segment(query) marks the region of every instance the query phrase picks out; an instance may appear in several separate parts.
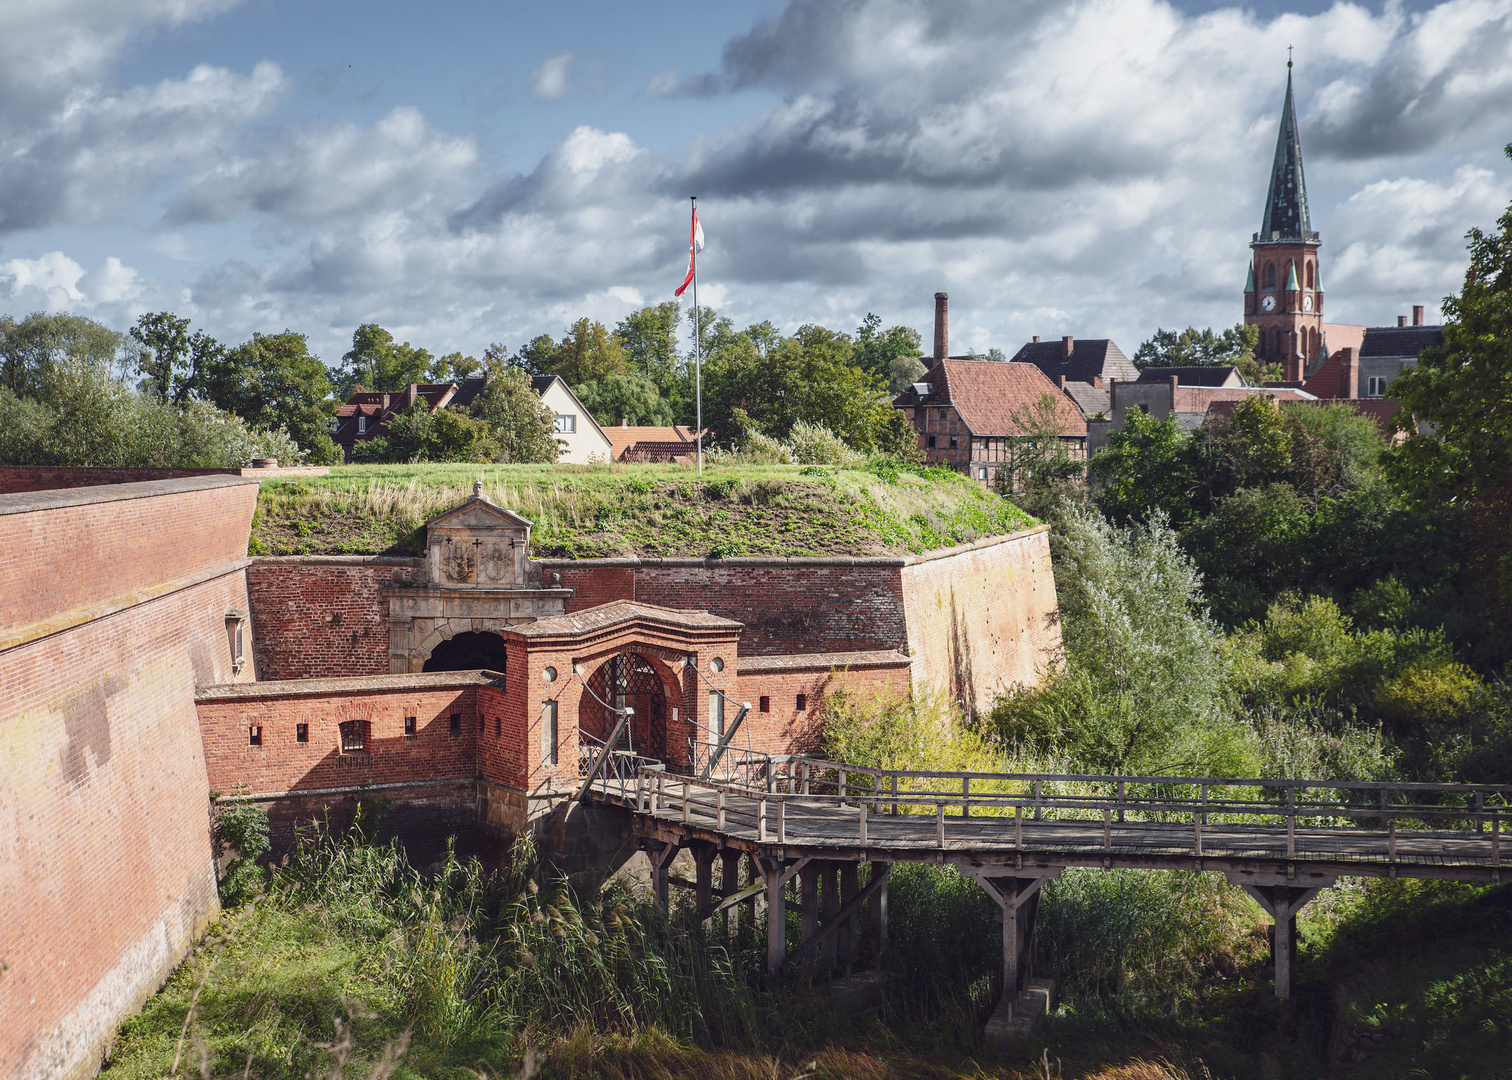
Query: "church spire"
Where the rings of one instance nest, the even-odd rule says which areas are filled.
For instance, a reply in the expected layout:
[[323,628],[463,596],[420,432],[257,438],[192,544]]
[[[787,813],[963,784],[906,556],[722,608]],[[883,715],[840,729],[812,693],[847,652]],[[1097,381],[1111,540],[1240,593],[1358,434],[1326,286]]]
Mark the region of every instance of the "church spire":
[[1311,228],[1305,189],[1300,141],[1294,103],[1291,74],[1291,63],[1289,59],[1286,92],[1259,241],[1282,240],[1311,240],[1315,238]]

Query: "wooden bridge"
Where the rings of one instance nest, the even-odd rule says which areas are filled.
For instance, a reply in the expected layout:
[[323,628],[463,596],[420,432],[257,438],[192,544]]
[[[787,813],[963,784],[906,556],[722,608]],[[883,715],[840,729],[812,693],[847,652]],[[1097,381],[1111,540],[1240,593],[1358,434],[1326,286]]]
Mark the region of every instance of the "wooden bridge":
[[[669,883],[693,888],[703,918],[764,896],[768,907],[768,966],[774,977],[805,959],[830,972],[853,956],[859,915],[868,903],[879,946],[886,938],[886,879],[893,862],[946,864],[975,879],[1003,911],[1003,1021],[1030,986],[1033,930],[1040,888],[1068,867],[1131,868],[1221,872],[1255,898],[1274,921],[1275,994],[1290,997],[1295,961],[1295,917],[1304,905],[1341,876],[1429,878],[1498,883],[1503,871],[1502,839],[1512,785],[1448,785],[1176,777],[966,773],[872,769],[801,756],[785,757],[735,752],[694,778],[628,756],[589,772],[582,797],[626,807],[655,869],[657,895],[665,905]],[[785,917],[790,883],[801,918],[801,941],[789,956]],[[695,856],[696,881],[669,878],[672,856],[686,847]],[[742,858],[751,868],[744,888],[737,881]],[[714,859],[722,860],[720,888],[713,887]]]

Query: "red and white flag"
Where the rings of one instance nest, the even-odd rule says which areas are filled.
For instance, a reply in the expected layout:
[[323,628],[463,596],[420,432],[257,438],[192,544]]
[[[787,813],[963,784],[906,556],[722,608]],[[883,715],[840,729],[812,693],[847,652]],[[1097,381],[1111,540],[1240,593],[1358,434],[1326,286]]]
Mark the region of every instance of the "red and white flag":
[[683,282],[675,291],[674,295],[680,297],[694,279],[696,264],[696,255],[704,248],[704,234],[695,208],[692,213],[692,217],[690,229],[690,254],[688,271]]

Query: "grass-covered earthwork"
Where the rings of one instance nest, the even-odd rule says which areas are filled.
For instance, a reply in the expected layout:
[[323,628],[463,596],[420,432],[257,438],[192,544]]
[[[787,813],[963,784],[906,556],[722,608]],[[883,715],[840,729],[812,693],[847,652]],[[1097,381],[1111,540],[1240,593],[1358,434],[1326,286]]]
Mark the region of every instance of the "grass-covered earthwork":
[[325,478],[267,480],[262,486],[250,547],[252,555],[418,554],[423,546],[423,522],[466,499],[480,478],[487,498],[532,520],[532,553],[538,557],[597,558],[623,556],[708,558],[739,556],[900,555],[925,552],[1029,527],[1035,522],[1021,510],[959,473],[883,463],[853,469],[819,466],[709,464],[701,478],[689,467],[678,465],[507,466],[439,465],[337,467]]

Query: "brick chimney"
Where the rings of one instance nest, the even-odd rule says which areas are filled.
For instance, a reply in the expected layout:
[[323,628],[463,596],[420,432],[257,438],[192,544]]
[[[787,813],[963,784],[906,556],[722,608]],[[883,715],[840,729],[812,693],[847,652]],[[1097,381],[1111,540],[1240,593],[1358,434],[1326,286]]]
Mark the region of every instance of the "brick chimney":
[[1033,343],[1040,343],[1040,336],[1036,334],[1037,335],[1033,335],[1032,340]]
[[936,363],[948,358],[948,294],[944,292],[936,292],[935,298],[934,351],[934,356]]
[[1424,305],[1414,305],[1412,309],[1412,326],[1422,326],[1424,323]]
[[622,418],[621,423],[621,428],[625,428],[629,427],[627,418]]
[[1397,318],[1397,327],[1407,327],[1407,316],[1403,315],[1399,315]]
[[1057,385],[1063,392],[1066,388],[1066,376],[1062,374],[1057,376]]
[[1062,338],[1062,359],[1069,359],[1072,355],[1074,351],[1074,336],[1065,334]]
[[1173,413],[1177,411],[1177,391],[1179,383],[1179,377],[1175,375],[1167,376],[1170,396],[1170,408]]
[[1355,347],[1346,347],[1340,350],[1341,366],[1341,397],[1352,400],[1359,398],[1359,369],[1357,353]]

